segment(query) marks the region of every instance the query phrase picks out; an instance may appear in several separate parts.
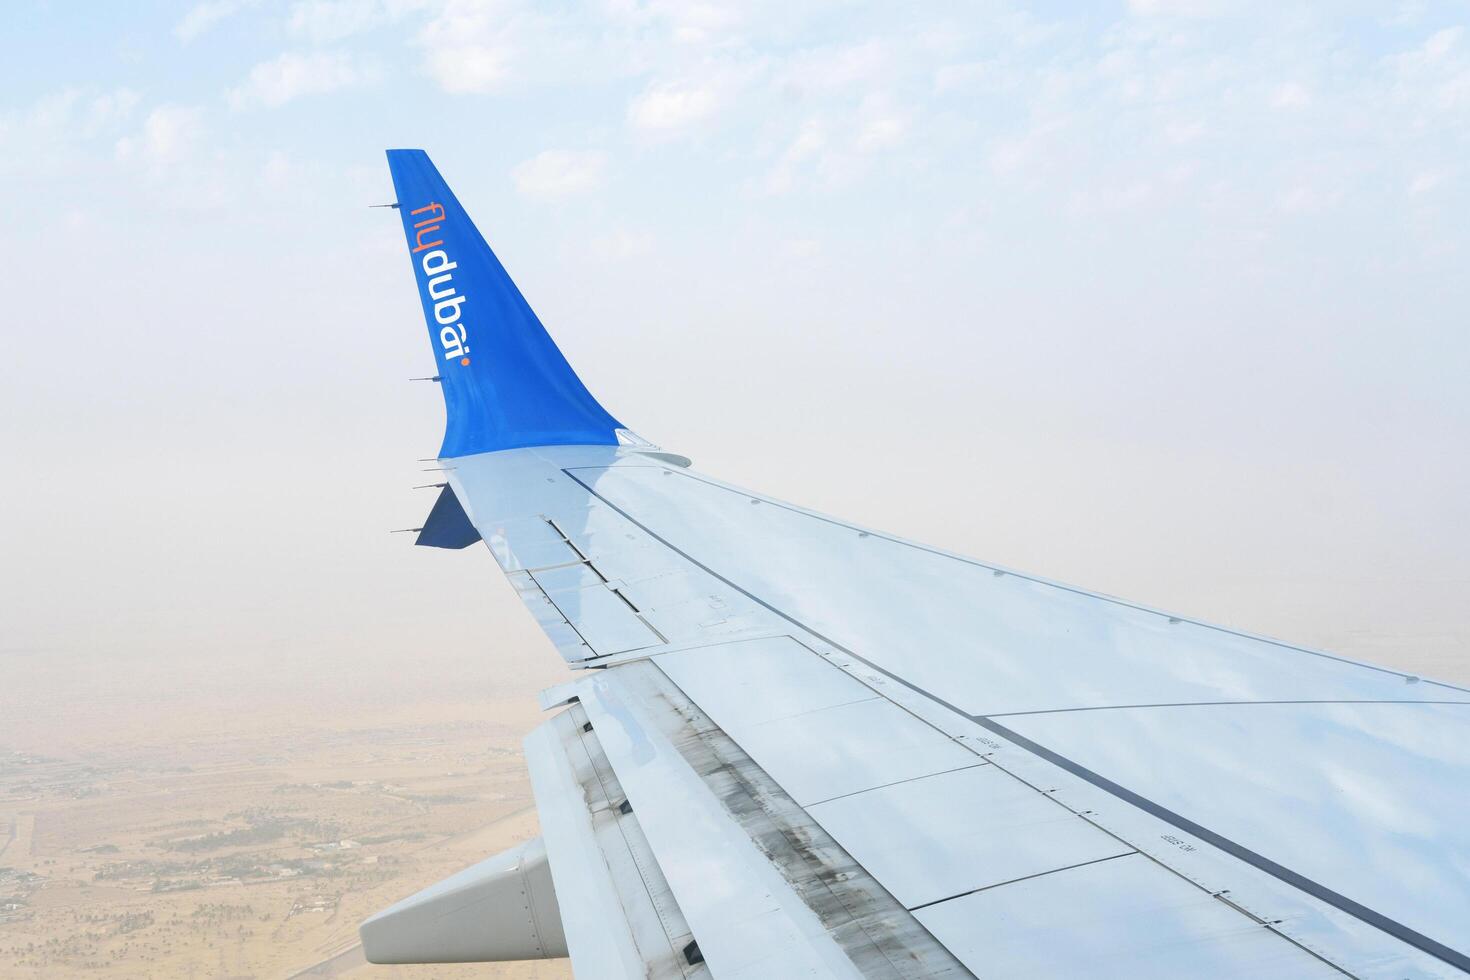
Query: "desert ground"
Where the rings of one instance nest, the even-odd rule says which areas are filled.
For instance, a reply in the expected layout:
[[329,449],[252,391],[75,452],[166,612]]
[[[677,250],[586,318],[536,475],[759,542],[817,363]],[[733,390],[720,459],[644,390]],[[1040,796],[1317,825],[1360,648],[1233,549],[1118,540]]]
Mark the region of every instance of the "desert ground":
[[[360,920],[423,886],[539,833],[520,740],[539,721],[533,690],[558,679],[551,654],[543,674],[504,677],[455,698],[451,683],[396,704],[372,697],[338,697],[315,709],[273,694],[279,685],[219,685],[203,699],[184,682],[171,691],[137,677],[67,684],[62,665],[11,660],[0,701],[0,974],[6,978],[95,977],[257,978],[352,975],[359,977],[566,977],[566,961],[499,966],[379,967],[364,965],[355,940]],[[330,677],[311,682],[330,692]]]

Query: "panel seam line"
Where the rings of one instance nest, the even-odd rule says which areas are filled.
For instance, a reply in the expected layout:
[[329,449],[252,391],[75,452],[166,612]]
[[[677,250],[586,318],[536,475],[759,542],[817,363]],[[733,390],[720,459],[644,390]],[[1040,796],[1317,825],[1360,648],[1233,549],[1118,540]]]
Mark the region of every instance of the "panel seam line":
[[982,759],[978,762],[945,770],[913,776],[887,783],[862,789],[801,805],[805,808],[809,808],[853,797],[865,793],[888,788],[924,779],[960,772],[991,765],[989,760]]
[[1135,848],[1121,853],[1035,873],[972,889],[942,898],[910,907],[909,911],[914,912],[963,897],[1021,882],[1039,878],[1062,872],[1139,854]]
[[1402,705],[1456,705],[1470,708],[1470,702],[1455,700],[1377,699],[1264,699],[1260,700],[1217,701],[1196,701],[1115,705],[1082,706],[1022,711],[981,713],[969,717],[976,718],[997,718],[1078,712],[1159,708],[1270,705],[1335,705],[1339,704]]

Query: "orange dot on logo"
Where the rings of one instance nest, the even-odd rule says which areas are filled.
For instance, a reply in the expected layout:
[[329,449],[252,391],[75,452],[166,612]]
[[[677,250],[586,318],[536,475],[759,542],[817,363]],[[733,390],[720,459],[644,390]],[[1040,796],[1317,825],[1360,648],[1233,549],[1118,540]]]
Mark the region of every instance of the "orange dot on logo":
[[470,363],[470,357],[463,357],[459,363],[463,366],[468,366]]

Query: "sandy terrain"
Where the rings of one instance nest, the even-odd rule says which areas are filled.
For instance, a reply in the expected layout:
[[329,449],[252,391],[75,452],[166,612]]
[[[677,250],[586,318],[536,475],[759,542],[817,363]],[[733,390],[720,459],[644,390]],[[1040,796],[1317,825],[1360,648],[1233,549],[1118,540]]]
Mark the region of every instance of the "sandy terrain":
[[[365,966],[354,948],[359,921],[421,887],[539,832],[519,743],[538,720],[533,692],[540,678],[522,678],[501,698],[430,699],[407,705],[339,705],[325,715],[245,691],[237,704],[220,697],[201,705],[182,691],[156,699],[102,698],[103,703],[50,705],[13,682],[0,697],[0,977],[19,978],[70,976],[240,978],[352,975],[359,977],[565,977],[566,961],[512,965],[396,968]],[[34,692],[57,689],[55,678],[10,675]]]

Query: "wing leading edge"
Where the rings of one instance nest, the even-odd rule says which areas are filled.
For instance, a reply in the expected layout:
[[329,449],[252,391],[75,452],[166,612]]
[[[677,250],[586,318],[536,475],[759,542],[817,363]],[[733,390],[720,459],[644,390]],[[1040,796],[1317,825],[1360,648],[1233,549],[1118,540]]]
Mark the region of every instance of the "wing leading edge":
[[[568,944],[578,975],[712,975],[908,976],[1124,974],[1442,976],[1470,971],[1470,791],[1470,692],[1124,603],[873,532],[705,477],[647,444],[629,445],[557,353],[551,373],[534,366],[517,379],[536,391],[508,409],[446,396],[452,432],[442,459],[454,501],[569,664],[598,671],[543,698],[558,714],[526,743]],[[509,359],[483,369],[513,372],[523,340],[536,350],[545,332],[506,279],[516,301],[503,325]],[[434,342],[434,309],[419,277]],[[410,250],[421,244],[405,208]]]

